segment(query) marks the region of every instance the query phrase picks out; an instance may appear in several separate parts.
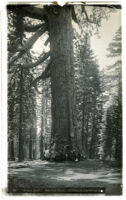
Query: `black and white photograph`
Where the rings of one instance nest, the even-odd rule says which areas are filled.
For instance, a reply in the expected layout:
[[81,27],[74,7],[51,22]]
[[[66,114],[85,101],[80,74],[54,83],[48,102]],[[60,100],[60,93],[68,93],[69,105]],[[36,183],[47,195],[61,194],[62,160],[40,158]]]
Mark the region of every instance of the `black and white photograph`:
[[67,3],[62,7],[55,2],[51,4],[27,4],[9,4],[6,6],[7,20],[7,147],[7,161],[8,165],[7,178],[7,186],[6,193],[9,195],[24,195],[37,194],[41,195],[52,194],[65,194],[100,195],[122,195],[122,170],[123,166],[122,159],[123,155],[122,148],[122,63],[122,35],[121,14],[122,8],[120,4],[93,4],[89,5],[84,3],[77,4]]

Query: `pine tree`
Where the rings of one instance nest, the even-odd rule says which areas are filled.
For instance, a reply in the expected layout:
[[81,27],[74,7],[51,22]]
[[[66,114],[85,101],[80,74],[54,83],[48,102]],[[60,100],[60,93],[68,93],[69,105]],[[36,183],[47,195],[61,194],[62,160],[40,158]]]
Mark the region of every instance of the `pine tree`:
[[[109,48],[108,49],[109,53],[108,57],[113,57],[113,55],[116,59],[116,62],[113,63],[113,65],[109,66],[108,65],[108,69],[109,75],[106,76],[106,81],[111,80],[110,85],[110,93],[112,90],[112,100],[111,105],[108,109],[106,119],[106,132],[105,130],[106,140],[105,147],[106,157],[109,156],[109,158],[114,158],[117,160],[121,161],[122,157],[122,85],[121,76],[122,78],[121,71],[121,26],[116,33],[114,38],[112,42],[109,44]],[[114,85],[113,83],[114,81]],[[114,90],[114,94],[113,92]]]
[[[13,156],[9,155],[11,160],[18,156],[20,162],[21,161],[25,159],[24,153],[25,131],[27,132],[29,128],[30,127],[28,127],[30,123],[34,126],[35,122],[33,116],[35,117],[35,100],[33,96],[35,94],[33,88],[30,87],[31,83],[33,80],[33,75],[30,71],[29,69],[25,68],[24,69],[20,63],[16,63],[8,66],[8,99],[8,121],[9,125],[8,129],[9,143],[9,152],[13,152]],[[18,44],[19,47],[21,48],[23,41],[24,38],[23,33],[23,19],[21,14],[14,9],[12,13],[9,9],[8,11],[9,25],[8,23],[9,28],[8,37],[8,43],[9,57],[10,59],[11,55],[15,49],[14,47]],[[31,57],[27,52],[27,58],[23,56],[24,57],[20,59],[20,62],[29,61],[27,60],[31,61]]]
[[78,54],[78,58],[76,58],[76,64],[75,68],[76,70],[75,74],[76,88],[76,95],[77,99],[76,101],[77,105],[78,127],[77,126],[78,132],[78,142],[84,157],[89,158],[87,157],[94,158],[98,156],[98,149],[99,145],[98,144],[102,118],[102,106],[100,100],[101,88],[100,83],[100,79],[98,70],[98,66],[97,62],[94,57],[93,53],[91,49],[89,40],[89,35],[87,34],[80,39],[80,44],[76,44],[76,49],[79,48]]

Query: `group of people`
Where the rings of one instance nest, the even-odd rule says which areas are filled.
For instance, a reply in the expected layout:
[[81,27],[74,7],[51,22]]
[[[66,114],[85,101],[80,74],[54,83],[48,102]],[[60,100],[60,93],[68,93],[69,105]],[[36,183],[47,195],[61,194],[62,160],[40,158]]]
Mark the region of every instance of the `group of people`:
[[47,149],[44,153],[44,159],[46,160],[60,162],[65,161],[69,161],[78,162],[82,160],[83,159],[81,153],[78,151],[73,150],[71,151],[62,152],[54,153],[56,152],[51,152],[48,150]]
[[60,162],[61,161],[68,161],[79,162],[81,159],[81,154],[79,152],[73,151],[71,151],[65,154],[61,153],[58,155],[56,155],[55,159],[54,157],[54,161]]

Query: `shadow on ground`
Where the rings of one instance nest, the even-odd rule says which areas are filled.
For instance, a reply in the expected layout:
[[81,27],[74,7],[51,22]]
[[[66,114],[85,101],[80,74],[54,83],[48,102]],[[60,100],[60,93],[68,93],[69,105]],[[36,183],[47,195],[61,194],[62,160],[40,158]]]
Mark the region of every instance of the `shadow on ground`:
[[57,192],[69,192],[73,191],[80,192],[80,188],[83,194],[84,188],[98,188],[104,188],[107,195],[121,195],[121,179],[122,181],[121,173],[121,169],[116,162],[112,162],[95,160],[87,160],[76,163],[72,162],[57,163],[53,162],[41,161],[30,161],[19,163],[13,162],[9,162],[8,179],[8,193],[36,193]]

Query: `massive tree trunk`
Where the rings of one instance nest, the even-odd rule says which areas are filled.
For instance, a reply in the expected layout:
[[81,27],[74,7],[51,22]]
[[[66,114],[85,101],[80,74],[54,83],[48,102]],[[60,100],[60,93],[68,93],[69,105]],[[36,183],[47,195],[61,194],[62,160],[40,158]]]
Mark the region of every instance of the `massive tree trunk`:
[[67,6],[68,7],[54,7],[52,6],[49,11],[48,21],[49,21],[50,42],[51,56],[51,62],[52,66],[51,75],[51,81],[52,103],[52,139],[53,149],[56,155],[64,154],[68,153],[73,149],[74,137],[73,110],[74,112],[74,80],[73,57],[73,49],[72,42],[73,44],[72,31],[72,24],[71,11],[71,7]]

